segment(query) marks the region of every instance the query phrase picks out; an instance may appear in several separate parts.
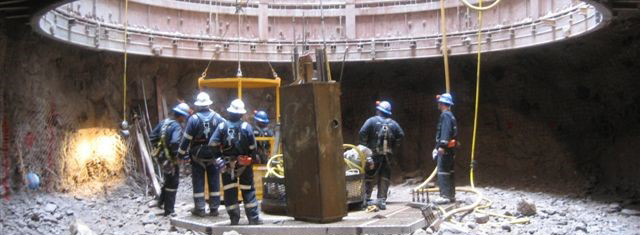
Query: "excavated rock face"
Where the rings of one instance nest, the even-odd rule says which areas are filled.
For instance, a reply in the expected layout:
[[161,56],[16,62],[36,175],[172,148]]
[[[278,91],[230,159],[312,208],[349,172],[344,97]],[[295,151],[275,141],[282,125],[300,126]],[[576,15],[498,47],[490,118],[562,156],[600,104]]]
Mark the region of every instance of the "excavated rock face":
[[[477,180],[483,184],[519,184],[526,187],[534,185],[564,190],[585,190],[597,184],[603,189],[628,191],[640,189],[640,160],[637,156],[640,139],[640,68],[635,60],[640,57],[640,20],[637,18],[615,23],[603,31],[561,44],[509,52],[483,54],[483,60],[477,147]],[[0,23],[0,69],[2,76],[1,116],[9,123],[12,145],[9,170],[14,173],[19,161],[18,148],[25,163],[38,162],[29,168],[40,173],[61,168],[56,160],[61,150],[60,142],[66,132],[89,127],[116,128],[122,117],[122,55],[88,50],[53,42],[32,33],[28,28]],[[366,118],[374,114],[375,100],[386,99],[392,102],[394,117],[405,129],[406,137],[396,158],[396,177],[426,175],[435,165],[430,156],[434,144],[435,126],[439,115],[434,100],[435,95],[444,92],[442,61],[438,59],[422,60],[352,63],[346,65],[342,81],[343,134],[346,143],[357,143],[357,132]],[[177,99],[193,100],[197,91],[196,82],[207,63],[203,61],[190,61],[131,56],[129,62],[128,98],[132,109],[143,107],[140,81],[144,81],[153,122],[157,115],[157,92],[164,94],[168,106],[174,105]],[[456,171],[460,183],[467,184],[475,89],[475,57],[451,57],[451,89],[456,103],[453,109],[458,121],[462,146],[457,152]],[[250,110],[269,107],[273,114],[274,93],[267,90],[244,93]],[[214,62],[209,70],[211,77],[234,76],[237,64]],[[272,77],[267,64],[243,63],[244,76]],[[234,90],[217,90],[212,93],[215,110],[221,111],[233,97]],[[276,70],[286,82],[291,80],[289,64],[275,65]],[[333,63],[333,78],[340,78],[340,63]]]
[[[637,156],[640,130],[640,69],[637,65],[637,59],[640,54],[640,20],[636,18],[614,23],[608,28],[593,35],[556,45],[503,53],[483,54],[482,76],[476,157],[478,161],[477,179],[482,183],[522,182],[526,185],[555,186],[561,190],[571,189],[582,190],[599,184],[610,190],[637,190],[640,183],[638,169],[640,160]],[[390,99],[394,106],[394,118],[404,127],[407,134],[401,154],[397,159],[403,172],[433,169],[434,163],[430,157],[434,144],[434,135],[438,114],[434,96],[444,91],[444,78],[441,60],[405,61],[348,65],[343,83],[343,111],[345,126],[345,141],[352,142],[357,139],[357,129],[368,115],[373,115],[374,100]],[[467,183],[473,116],[476,62],[474,57],[454,57],[450,59],[452,92],[456,103],[453,110],[458,120],[461,146],[457,153],[456,172],[462,182]]]

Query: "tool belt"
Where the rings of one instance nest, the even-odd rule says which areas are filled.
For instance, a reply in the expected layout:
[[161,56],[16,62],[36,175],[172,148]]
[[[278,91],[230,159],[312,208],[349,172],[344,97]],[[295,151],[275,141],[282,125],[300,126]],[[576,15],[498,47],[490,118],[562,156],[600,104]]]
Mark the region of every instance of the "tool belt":
[[209,146],[202,144],[200,145],[193,146],[193,150],[196,152],[192,152],[192,161],[204,167],[206,166],[214,163],[216,158],[215,157],[213,151]]
[[240,155],[236,156],[227,156],[223,158],[229,163],[234,162],[234,164],[236,163],[240,166],[248,166],[252,164],[253,163],[253,159],[251,156],[247,155]]
[[227,166],[223,172],[226,172],[230,174],[232,179],[236,179],[234,178],[238,175],[241,175],[245,170],[248,166],[249,168],[252,163],[252,157],[247,155],[240,155],[236,156],[227,156],[223,157],[224,161],[225,162]]
[[456,139],[452,139],[448,142],[447,147],[448,148],[455,148],[460,146],[460,145],[457,141]]

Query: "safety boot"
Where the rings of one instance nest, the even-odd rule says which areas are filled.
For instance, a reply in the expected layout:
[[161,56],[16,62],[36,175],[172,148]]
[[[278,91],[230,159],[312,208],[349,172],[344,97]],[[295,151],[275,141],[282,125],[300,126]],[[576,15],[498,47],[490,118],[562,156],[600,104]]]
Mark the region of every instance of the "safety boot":
[[377,205],[380,210],[386,210],[386,199],[378,199],[378,201]]
[[164,198],[164,216],[168,216],[172,214],[174,214],[174,210],[176,197],[176,192],[168,192],[164,193],[166,194]]
[[377,197],[378,198],[377,202],[378,207],[382,210],[386,210],[386,200],[388,193],[390,185],[390,180],[384,177],[381,177],[380,181],[379,181]]
[[216,217],[220,216],[219,215],[219,213],[217,209],[210,209],[209,214],[209,216]]
[[206,211],[204,209],[200,209],[194,208],[191,210],[191,214],[194,216],[201,217],[205,217],[206,215]]
[[240,211],[239,207],[236,206],[236,207],[232,209],[228,209],[228,207],[227,206],[227,210],[230,220],[230,225],[237,225],[239,224],[240,216]]
[[205,205],[205,199],[200,197],[196,198],[194,198],[194,202],[195,206],[191,211],[191,214],[198,217],[204,217],[206,216]]
[[249,225],[261,225],[265,223],[260,219],[258,218],[259,219],[255,219],[249,220]]
[[455,203],[455,198],[453,198],[439,197],[432,201],[436,204],[439,205],[443,205],[448,204]]
[[211,196],[209,199],[209,216],[215,217],[219,216],[218,207],[219,209],[219,200],[214,200]]

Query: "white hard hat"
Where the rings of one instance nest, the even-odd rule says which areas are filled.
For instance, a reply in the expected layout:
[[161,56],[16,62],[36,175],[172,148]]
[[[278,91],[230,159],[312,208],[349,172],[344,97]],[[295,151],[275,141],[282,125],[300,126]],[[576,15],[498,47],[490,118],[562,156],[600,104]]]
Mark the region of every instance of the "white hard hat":
[[380,101],[382,102],[376,102],[377,104],[376,109],[380,111],[389,115],[391,115],[392,114],[391,109],[391,104],[389,102],[385,101]]
[[248,111],[245,110],[245,105],[243,101],[239,99],[236,99],[232,101],[230,105],[227,109],[228,112],[238,114],[244,114]]
[[207,106],[212,104],[213,103],[210,99],[209,95],[205,92],[200,92],[197,96],[196,100],[194,103],[195,106]]
[[437,97],[439,103],[443,103],[452,106],[454,105],[453,99],[450,93],[445,93]]
[[184,103],[181,103],[179,104],[173,108],[173,111],[180,114],[184,116],[189,116],[190,110],[190,108],[188,104]]

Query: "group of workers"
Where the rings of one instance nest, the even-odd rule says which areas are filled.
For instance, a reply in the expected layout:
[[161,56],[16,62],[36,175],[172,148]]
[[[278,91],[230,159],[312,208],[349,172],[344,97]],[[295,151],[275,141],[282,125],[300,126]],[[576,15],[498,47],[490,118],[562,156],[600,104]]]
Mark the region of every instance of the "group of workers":
[[[256,137],[266,137],[273,136],[273,132],[269,127],[269,118],[265,111],[255,111],[254,116],[256,128],[241,119],[247,113],[244,102],[239,99],[233,100],[226,110],[228,120],[210,108],[212,101],[207,93],[201,91],[194,102],[194,115],[187,103],[181,103],[174,108],[171,117],[162,121],[153,129],[150,138],[163,165],[164,183],[157,205],[164,209],[164,216],[175,215],[174,208],[179,179],[179,160],[191,160],[194,207],[191,212],[194,216],[207,217],[205,196],[208,196],[209,216],[219,216],[218,209],[220,205],[220,191],[219,178],[221,173],[224,195],[224,204],[232,225],[238,225],[240,218],[240,208],[238,204],[238,187],[241,191],[246,215],[250,225],[263,224],[260,218],[253,177],[252,163],[266,163],[270,154],[268,141],[256,141]],[[376,104],[376,115],[366,120],[359,132],[359,144],[370,149],[373,154],[367,160],[367,166],[365,172],[365,188],[367,205],[374,205],[385,211],[391,176],[391,163],[394,159],[394,152],[404,136],[404,131],[397,122],[392,119],[392,108],[389,102],[383,101]],[[455,154],[457,131],[456,119],[450,109],[454,105],[452,95],[445,93],[437,97],[438,108],[441,112],[437,128],[433,157],[437,162],[437,174],[440,197],[434,201],[439,204],[455,203],[455,191],[453,163]],[[371,200],[371,194],[377,184],[377,200]],[[205,172],[209,191],[205,192]],[[181,125],[186,122],[184,132]]]
[[[365,178],[365,186],[367,205],[372,206],[374,205],[381,210],[385,210],[388,191],[390,186],[391,170],[390,164],[393,159],[394,150],[404,136],[404,132],[398,123],[391,118],[392,112],[390,103],[386,101],[377,102],[376,109],[376,115],[366,120],[359,132],[359,144],[371,149],[372,155],[368,160]],[[448,93],[436,96],[438,108],[441,112],[439,121],[437,125],[435,142],[436,142],[432,157],[437,161],[437,176],[440,196],[433,201],[437,204],[446,204],[455,202],[454,161],[454,150],[457,146],[456,138],[457,136],[457,127],[456,120],[450,108],[454,105],[452,96]],[[373,188],[377,184],[377,197],[375,201],[371,199]]]
[[[247,113],[244,102],[239,99],[233,100],[227,109],[227,120],[210,108],[212,101],[207,93],[201,92],[197,96],[193,115],[188,104],[182,103],[174,107],[172,116],[160,122],[153,130],[149,137],[158,150],[158,157],[163,164],[164,183],[161,194],[158,200],[158,206],[164,208],[164,216],[175,215],[174,207],[179,178],[179,160],[191,160],[194,207],[190,212],[195,216],[218,216],[220,203],[220,184],[219,179],[221,174],[224,193],[224,204],[232,225],[238,225],[240,218],[240,208],[238,204],[238,187],[241,191],[246,215],[250,225],[262,224],[259,214],[258,206],[253,178],[253,170],[251,166],[254,162],[262,163],[268,154],[268,144],[261,141],[256,141],[256,136],[268,137],[273,132],[268,128],[269,118],[265,111],[256,111],[254,119],[258,128],[254,131],[253,126],[241,119]],[[208,192],[205,192],[205,174],[208,185]],[[208,199],[209,212],[206,212],[206,195]],[[180,124],[186,122],[184,132]]]

